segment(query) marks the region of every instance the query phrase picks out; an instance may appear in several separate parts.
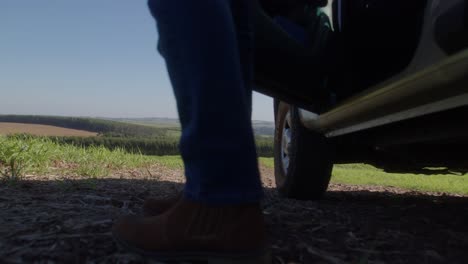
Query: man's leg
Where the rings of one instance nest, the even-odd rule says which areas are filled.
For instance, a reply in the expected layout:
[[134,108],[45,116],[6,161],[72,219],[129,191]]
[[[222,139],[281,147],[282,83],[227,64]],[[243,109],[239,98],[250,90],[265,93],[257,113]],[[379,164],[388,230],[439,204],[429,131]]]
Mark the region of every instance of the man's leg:
[[[180,145],[185,165],[187,181],[184,195],[191,200],[209,203],[227,204],[258,201],[261,196],[261,186],[258,172],[255,147],[250,118],[251,90],[248,88],[252,70],[240,65],[251,65],[252,35],[251,19],[247,16],[251,11],[251,0],[213,0],[201,1],[179,0],[155,0],[150,2],[150,7],[157,20],[160,37],[159,48],[166,61],[176,98],[183,130]],[[238,19],[234,21],[232,11]]]
[[252,87],[254,79],[254,42],[255,36],[254,36],[256,0],[244,1],[238,1],[234,0],[232,3],[232,13],[236,29],[239,54],[245,90],[246,92],[246,100],[248,107],[249,120],[251,118],[252,110]]
[[251,50],[243,48],[250,47],[251,32],[239,33],[251,27],[249,20],[235,22],[233,15],[241,18],[249,13],[250,0],[206,0],[202,1],[184,0],[150,0],[150,8],[157,20],[160,37],[159,49],[165,58],[176,97],[182,126],[181,151],[185,164],[187,181],[183,196],[175,206],[160,215],[146,218],[130,217],[123,218],[114,225],[113,234],[117,241],[132,249],[152,256],[159,260],[201,259],[208,260],[213,257],[265,259],[265,235],[263,217],[259,204],[262,193],[257,164],[254,139],[250,121],[251,90],[248,85],[251,70],[241,67],[241,62],[249,62]]
[[[252,20],[255,16],[255,10],[253,10],[251,4],[255,5],[254,1],[234,1],[231,10],[233,16],[236,29],[240,62],[242,69],[243,80],[246,93],[246,101],[248,108],[248,113],[251,117],[252,105],[252,93],[253,71],[254,30],[253,28],[254,24]],[[143,208],[145,215],[152,216],[160,214],[171,208],[182,197],[181,193],[176,195],[164,198],[159,198],[155,197],[146,199]],[[186,111],[183,106],[187,102],[179,102],[180,108],[180,112]],[[163,43],[160,41],[160,52],[164,55]]]

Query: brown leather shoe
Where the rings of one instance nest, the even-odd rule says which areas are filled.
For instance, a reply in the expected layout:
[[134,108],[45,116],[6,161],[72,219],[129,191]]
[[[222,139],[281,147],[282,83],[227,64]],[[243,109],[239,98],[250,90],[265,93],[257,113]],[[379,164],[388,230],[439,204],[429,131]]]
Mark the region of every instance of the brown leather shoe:
[[221,206],[205,205],[182,198],[175,206],[159,216],[147,217],[140,217],[130,216],[119,219],[115,224],[112,231],[114,237],[118,243],[129,249],[152,258],[158,261],[206,261],[210,263],[271,263],[266,244],[266,239],[263,215],[258,204],[227,206]]
[[150,216],[154,216],[159,215],[165,212],[175,205],[182,197],[182,192],[181,192],[176,195],[163,198],[153,198],[151,197],[146,199],[143,205],[143,214],[148,217]]

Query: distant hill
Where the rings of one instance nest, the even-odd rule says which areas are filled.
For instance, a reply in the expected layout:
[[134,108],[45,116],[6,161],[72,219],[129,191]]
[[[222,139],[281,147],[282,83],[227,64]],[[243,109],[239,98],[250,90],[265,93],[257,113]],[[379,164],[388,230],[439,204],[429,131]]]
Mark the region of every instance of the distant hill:
[[140,118],[107,118],[103,117],[105,118],[99,118],[101,119],[114,121],[130,123],[143,124],[148,125],[169,126],[180,127],[180,124],[179,119],[171,118],[158,118],[154,117]]
[[166,130],[153,127],[135,124],[131,124],[126,122],[122,122],[107,120],[93,118],[77,117],[46,116],[23,115],[0,115],[0,122],[20,123],[27,124],[36,124],[47,125],[66,128],[82,130],[98,133],[105,136],[120,137],[143,137],[147,138],[158,137],[164,137],[166,134]]
[[[175,128],[180,128],[180,124],[179,119],[171,118],[161,118],[150,117],[146,118],[102,118],[104,119],[114,121],[125,122],[134,124],[138,124],[158,127]],[[254,120],[252,123],[255,135],[260,136],[273,136],[275,127],[274,122],[267,121],[263,121]]]
[[[78,117],[48,116],[30,115],[0,115],[0,122],[7,122],[56,126],[65,128],[83,130],[98,133],[103,136],[118,137],[142,137],[146,138],[163,137],[178,137],[180,134],[180,124],[178,119],[170,118],[100,118]],[[252,121],[255,136],[269,137],[274,135],[274,123],[266,121]]]

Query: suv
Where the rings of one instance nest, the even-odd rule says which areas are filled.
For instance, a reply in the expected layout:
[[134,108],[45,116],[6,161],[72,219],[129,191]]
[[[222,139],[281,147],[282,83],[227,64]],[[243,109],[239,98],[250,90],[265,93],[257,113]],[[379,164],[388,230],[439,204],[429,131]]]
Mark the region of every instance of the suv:
[[[367,163],[391,172],[430,173],[429,167],[444,167],[452,171],[467,172],[468,160],[465,156],[468,146],[468,0],[334,0],[322,9],[304,9],[303,15],[298,17],[268,17],[269,21],[265,22],[267,14],[263,13],[259,23],[275,23],[277,33],[289,36],[275,41],[262,36],[258,37],[256,90],[274,97],[275,125],[275,177],[278,190],[283,196],[299,199],[317,199],[326,191],[334,163]],[[324,69],[330,66],[335,69],[327,78],[315,79],[321,68],[313,65],[314,60],[321,62]],[[321,45],[322,54],[326,59],[314,57],[313,49],[317,49],[317,45]],[[306,40],[311,32],[315,32],[310,43]],[[327,57],[331,61],[327,67]]]

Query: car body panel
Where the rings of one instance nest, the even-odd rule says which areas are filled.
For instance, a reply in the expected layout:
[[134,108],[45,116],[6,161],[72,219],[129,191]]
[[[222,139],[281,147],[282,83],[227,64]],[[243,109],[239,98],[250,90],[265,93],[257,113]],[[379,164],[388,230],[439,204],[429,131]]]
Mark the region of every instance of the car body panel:
[[[326,112],[319,115],[305,110],[301,110],[301,120],[304,126],[324,133],[331,137],[351,133],[394,122],[417,117],[423,115],[446,110],[468,104],[468,51],[462,51],[450,57],[436,42],[435,29],[438,19],[451,9],[466,5],[466,1],[460,0],[445,1],[435,0],[427,1],[419,44],[411,62],[402,72],[391,78],[352,97]],[[341,15],[342,0],[337,0],[336,9],[333,14]],[[467,18],[459,17],[454,17],[454,21],[463,21]]]
[[[379,0],[333,0],[325,9],[333,24],[334,38],[338,44],[337,57],[342,58],[338,63],[337,70],[328,77],[326,90],[332,95],[329,104],[324,107],[316,105],[317,91],[323,90],[315,82],[307,81],[308,76],[314,76],[315,72],[308,69],[299,69],[306,74],[300,78],[299,86],[307,86],[307,98],[281,96],[275,97],[275,110],[281,99],[299,109],[299,120],[304,127],[324,135],[334,150],[334,163],[369,163],[388,171],[430,173],[425,167],[444,167],[463,172],[468,171],[468,162],[464,158],[468,143],[468,124],[465,120],[468,115],[468,0],[397,0],[393,1]],[[291,55],[275,45],[271,50],[279,49],[282,56],[280,74],[289,75],[296,59],[302,56],[296,49]],[[266,76],[259,83],[267,92],[281,85],[283,90],[288,90],[296,82],[277,82],[278,76]]]
[[427,114],[459,107],[468,104],[468,50],[443,60],[439,63],[419,72],[401,79],[384,83],[370,92],[364,92],[347,101],[327,112],[320,115],[301,110],[301,121],[307,128],[325,133],[328,137],[337,136],[416,117]]

